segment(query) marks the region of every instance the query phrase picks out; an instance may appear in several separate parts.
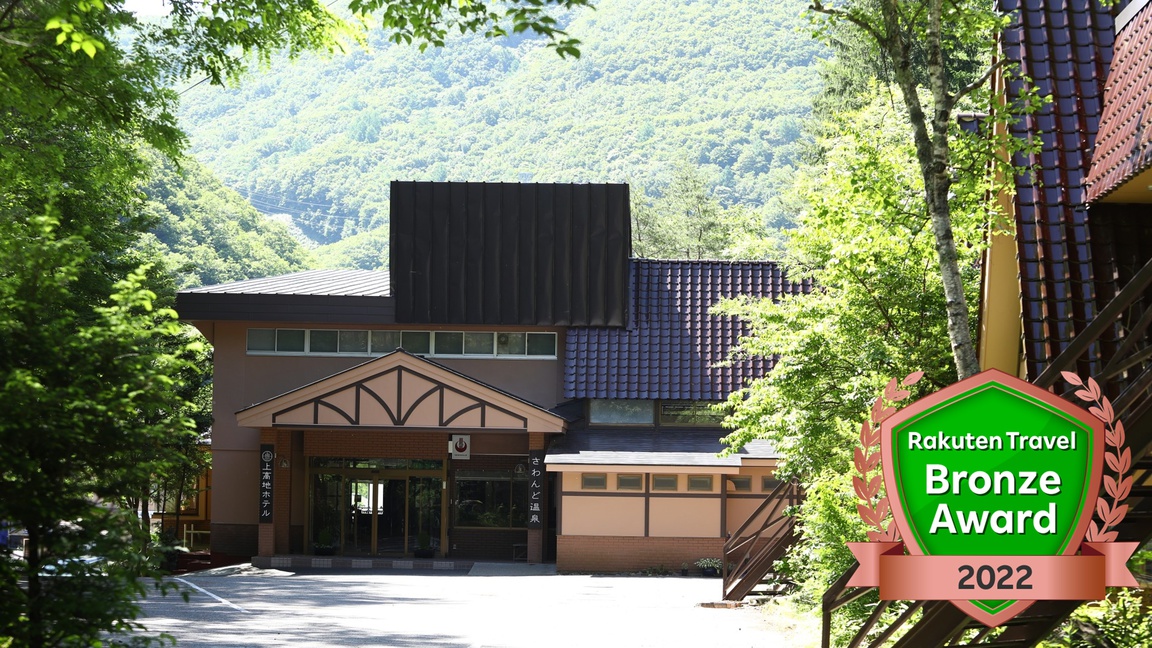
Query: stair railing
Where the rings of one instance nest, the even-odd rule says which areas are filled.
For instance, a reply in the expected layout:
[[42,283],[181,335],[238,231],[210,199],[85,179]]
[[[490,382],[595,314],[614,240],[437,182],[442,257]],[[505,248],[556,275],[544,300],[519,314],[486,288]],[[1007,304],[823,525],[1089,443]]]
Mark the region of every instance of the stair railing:
[[725,543],[722,562],[723,594],[724,600],[742,600],[771,571],[773,565],[796,540],[793,533],[794,519],[790,514],[792,507],[800,502],[802,496],[800,486],[792,481],[781,481],[741,526]]

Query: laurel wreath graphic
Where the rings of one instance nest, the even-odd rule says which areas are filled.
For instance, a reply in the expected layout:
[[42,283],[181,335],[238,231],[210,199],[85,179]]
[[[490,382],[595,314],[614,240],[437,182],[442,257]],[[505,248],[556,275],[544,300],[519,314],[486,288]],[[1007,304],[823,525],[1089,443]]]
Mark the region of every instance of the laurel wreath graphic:
[[[915,384],[924,376],[922,371],[911,373],[900,382],[893,378],[886,386],[883,395],[873,403],[869,420],[861,424],[859,443],[854,452],[854,463],[857,473],[853,478],[854,491],[861,502],[857,504],[858,515],[870,528],[867,534],[871,542],[893,542],[899,540],[899,532],[890,516],[890,506],[887,496],[881,493],[883,479],[880,464],[881,424],[898,411],[891,405],[907,399],[910,393],[906,388]],[[1090,404],[1089,412],[1105,423],[1105,438],[1108,449],[1104,456],[1105,462],[1115,475],[1103,475],[1103,486],[1109,498],[1098,496],[1096,504],[1096,517],[1090,523],[1084,539],[1089,542],[1114,542],[1119,533],[1114,530],[1126,517],[1129,507],[1121,503],[1129,496],[1133,483],[1133,476],[1127,474],[1132,467],[1131,450],[1127,447],[1123,423],[1117,419],[1110,401],[1104,396],[1098,383],[1090,377],[1086,382],[1072,372],[1062,372],[1063,379],[1079,390],[1074,393],[1075,397]]]
[[1119,535],[1114,529],[1125,519],[1129,506],[1121,504],[1131,492],[1134,477],[1127,475],[1132,465],[1130,448],[1126,447],[1124,425],[1118,421],[1109,399],[1103,395],[1099,385],[1094,379],[1089,378],[1086,383],[1074,373],[1062,372],[1062,376],[1067,383],[1079,388],[1074,395],[1081,400],[1094,405],[1089,408],[1089,413],[1095,416],[1105,424],[1105,444],[1110,448],[1104,455],[1105,463],[1116,473],[1115,477],[1105,474],[1103,480],[1105,492],[1111,497],[1111,502],[1103,496],[1097,497],[1096,514],[1102,524],[1098,525],[1095,519],[1091,521],[1085,539],[1089,542],[1114,542]]
[[881,493],[883,477],[880,468],[881,453],[878,447],[881,442],[880,425],[898,410],[890,404],[901,402],[910,396],[910,391],[904,388],[914,385],[923,377],[924,372],[918,371],[910,374],[899,382],[893,377],[886,386],[884,392],[873,404],[869,421],[862,423],[859,438],[859,445],[855,448],[854,461],[857,474],[853,476],[853,484],[857,497],[863,501],[856,506],[861,519],[871,528],[866,534],[871,542],[896,542],[900,537],[894,520],[890,518],[889,498]]

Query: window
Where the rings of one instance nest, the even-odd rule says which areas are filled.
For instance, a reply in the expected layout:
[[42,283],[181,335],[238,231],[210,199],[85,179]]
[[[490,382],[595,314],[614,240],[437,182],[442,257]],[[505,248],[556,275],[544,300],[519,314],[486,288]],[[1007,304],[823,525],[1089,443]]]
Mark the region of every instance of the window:
[[655,491],[674,491],[678,490],[678,475],[653,475],[652,489]]
[[740,492],[751,492],[751,485],[752,481],[751,477],[745,476],[738,476],[734,477],[729,477],[728,480],[733,491]]
[[464,343],[464,334],[460,332],[436,332],[434,340],[434,355],[463,355]]
[[589,408],[589,419],[591,423],[638,424],[652,424],[654,415],[653,410],[654,401],[648,400],[609,400],[595,399],[590,401]]
[[310,337],[309,351],[313,353],[336,353],[338,350],[339,331],[333,330],[311,330]]
[[494,353],[493,348],[493,339],[494,337],[492,333],[480,333],[470,332],[464,334],[464,354],[469,355],[491,355]]
[[528,476],[517,476],[512,471],[460,470],[456,472],[456,489],[455,524],[459,526],[506,528],[525,527],[527,519],[528,495]]
[[712,409],[713,402],[703,401],[661,401],[660,406],[660,422],[664,424],[679,425],[720,425],[725,415]]
[[249,329],[247,335],[247,351],[261,351],[274,352],[276,348],[276,331],[272,329]]
[[522,356],[526,355],[526,342],[524,333],[519,333],[501,332],[496,335],[496,346],[498,355],[509,355]]
[[306,330],[294,330],[283,329],[276,331],[276,352],[283,353],[305,352]]
[[556,358],[557,337],[555,333],[428,331],[304,329],[251,328],[247,332],[246,350],[251,354],[377,355],[384,355],[399,348],[416,355],[457,357],[518,358]]
[[712,492],[713,478],[711,475],[690,475],[688,478],[688,491],[703,491]]
[[371,353],[378,355],[382,355],[393,351],[401,346],[401,331],[371,331]]
[[354,468],[381,470],[441,471],[443,467],[443,460],[404,459],[392,458],[318,457],[310,457],[309,464],[312,468],[327,469]]
[[532,356],[556,356],[556,333],[527,333],[527,355]]
[[339,347],[338,351],[341,353],[367,353],[369,350],[369,336],[368,331],[339,331]]
[[607,480],[605,474],[601,473],[594,474],[584,473],[581,477],[581,488],[587,490],[602,490],[606,489]]
[[764,476],[766,477],[762,477],[762,492],[770,492],[776,488],[780,484],[779,480],[772,477]]
[[634,474],[622,474],[617,476],[616,486],[618,490],[626,490],[639,491],[643,489],[643,480],[642,475]]
[[420,332],[404,331],[401,335],[401,347],[406,351],[413,354],[422,355],[430,354],[431,348],[431,336],[429,332]]

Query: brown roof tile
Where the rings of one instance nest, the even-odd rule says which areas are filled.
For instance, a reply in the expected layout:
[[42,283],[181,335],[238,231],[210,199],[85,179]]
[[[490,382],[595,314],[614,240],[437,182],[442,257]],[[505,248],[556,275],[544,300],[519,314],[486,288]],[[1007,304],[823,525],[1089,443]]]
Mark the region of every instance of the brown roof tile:
[[[1039,142],[1041,151],[1029,157],[1022,156],[1015,161],[1036,171],[1016,177],[1015,201],[1024,323],[1024,341],[1028,375],[1034,378],[1096,313],[1091,252],[1089,247],[1087,201],[1084,182],[1088,171],[1087,151],[1091,151],[1102,116],[1104,82],[1111,59],[1114,23],[1109,9],[1089,0],[1070,0],[1056,3],[1037,0],[1001,0],[1000,7],[1014,18],[1003,34],[1002,47],[1005,58],[1020,62],[1020,71],[1041,95],[1050,95],[1052,100],[1041,111],[1017,123],[1013,134]],[[1025,80],[1010,81],[1009,93],[1017,92]]]
[[1087,178],[1089,202],[1100,199],[1140,172],[1152,166],[1152,7],[1145,3],[1142,7],[1133,7],[1136,12],[1117,34],[1111,67],[1104,92],[1100,129],[1092,156],[1091,170]]

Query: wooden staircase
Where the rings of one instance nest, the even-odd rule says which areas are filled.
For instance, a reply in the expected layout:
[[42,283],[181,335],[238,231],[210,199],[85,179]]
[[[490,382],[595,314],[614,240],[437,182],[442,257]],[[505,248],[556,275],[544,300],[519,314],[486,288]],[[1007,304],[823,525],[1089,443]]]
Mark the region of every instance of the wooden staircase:
[[724,600],[738,601],[753,595],[768,595],[780,593],[789,586],[773,572],[773,564],[782,557],[795,541],[794,519],[788,510],[801,502],[802,495],[799,486],[794,482],[781,481],[758,508],[726,542],[724,548],[722,566]]
[[[1141,268],[1056,359],[1033,381],[1037,386],[1067,394],[1071,391],[1059,376],[1063,370],[1097,379],[1126,428],[1127,444],[1132,449],[1134,485],[1127,502],[1131,510],[1118,528],[1119,541],[1152,542],[1152,440],[1152,336],[1149,329],[1152,322],[1152,260]],[[1001,627],[992,630],[975,621],[947,601],[915,602],[891,624],[880,630],[878,621],[893,603],[881,600],[874,613],[848,644],[848,648],[879,647],[904,632],[892,645],[898,648],[927,648],[939,646],[977,646],[1007,648],[1024,648],[1036,645],[1066,619],[1081,603],[1066,601],[1039,601]],[[830,625],[834,611],[870,593],[874,588],[846,588],[855,566],[828,589],[823,598],[823,647],[830,648]]]

